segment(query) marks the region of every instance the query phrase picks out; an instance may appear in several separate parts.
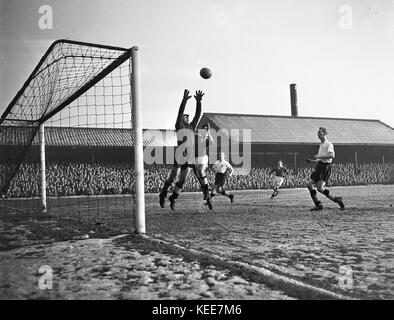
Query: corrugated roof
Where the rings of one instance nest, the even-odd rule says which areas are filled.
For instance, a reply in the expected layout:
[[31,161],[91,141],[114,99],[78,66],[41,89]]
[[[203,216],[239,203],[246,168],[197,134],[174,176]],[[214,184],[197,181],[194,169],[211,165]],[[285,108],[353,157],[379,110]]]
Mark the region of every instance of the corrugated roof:
[[[133,131],[129,129],[114,129],[96,128],[68,127],[51,127],[47,126],[45,129],[45,134],[46,146],[62,146],[83,147],[87,146],[92,147],[128,147],[133,145]],[[144,146],[177,146],[176,134],[174,130],[148,129],[143,129],[143,136]],[[2,131],[0,135],[0,145],[18,145],[23,144],[26,140],[25,136],[31,134],[32,127],[7,126],[9,127],[1,127]],[[38,145],[39,139],[38,133],[32,143]]]
[[204,122],[209,122],[212,128],[219,129],[250,129],[250,140],[246,135],[239,138],[240,141],[256,143],[298,143],[309,144],[318,142],[317,131],[320,126],[327,128],[328,132],[328,140],[336,144],[389,145],[394,146],[394,129],[378,120],[331,118],[307,117],[273,116],[265,115],[231,114],[217,113],[204,113],[199,124],[199,128]]
[[[387,145],[394,146],[394,129],[378,120],[351,119],[333,118],[303,117],[272,116],[262,115],[209,113],[204,113],[199,123],[199,127],[204,123],[208,121],[213,129],[250,129],[250,139],[246,136],[237,137],[233,136],[234,140],[249,141],[253,143],[293,144],[314,144],[318,142],[317,131],[320,126],[326,127],[328,131],[328,139],[335,144],[360,145]],[[46,126],[45,130],[46,146],[62,146],[123,147],[132,146],[133,137],[132,130],[126,129],[85,128],[79,127],[68,128],[64,127],[52,127]],[[177,141],[175,130],[151,129],[143,129],[143,136],[144,146],[177,146]],[[2,126],[0,134],[0,145],[19,145],[26,141],[34,128],[30,127],[10,126],[6,127]],[[32,143],[38,144],[38,135]]]

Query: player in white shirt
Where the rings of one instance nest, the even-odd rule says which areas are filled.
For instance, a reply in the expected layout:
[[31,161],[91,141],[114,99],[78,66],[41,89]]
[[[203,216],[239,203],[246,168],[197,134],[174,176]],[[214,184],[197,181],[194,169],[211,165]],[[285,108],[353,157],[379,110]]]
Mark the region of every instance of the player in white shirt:
[[224,152],[221,152],[219,156],[219,160],[216,161],[213,166],[213,169],[215,173],[215,184],[213,189],[211,193],[211,197],[214,197],[216,193],[217,192],[229,198],[232,203],[234,199],[234,195],[225,192],[224,187],[224,186],[226,182],[226,172],[229,171],[229,176],[232,176],[234,170],[230,163],[229,162],[225,160],[225,156]]
[[[325,186],[329,179],[331,172],[332,161],[335,156],[334,147],[332,143],[327,140],[326,136],[328,132],[326,128],[320,127],[317,134],[321,142],[318,153],[317,155],[314,155],[314,159],[307,158],[306,161],[312,163],[317,163],[315,171],[311,175],[307,187],[309,190],[313,201],[316,206],[310,210],[313,211],[318,211],[323,209],[322,203],[318,200],[317,192],[318,191],[323,194],[332,201],[338,204],[341,207],[342,211],[345,207],[342,201],[342,198],[333,196]],[[317,190],[316,192],[315,186]]]
[[195,167],[196,171],[196,175],[201,185],[202,190],[204,195],[204,200],[207,200],[207,204],[210,210],[212,210],[212,205],[211,198],[209,194],[209,188],[207,176],[207,171],[209,159],[209,146],[214,143],[213,139],[210,132],[210,127],[209,123],[207,123],[202,125],[201,129],[197,130],[195,137],[195,143],[196,165]]

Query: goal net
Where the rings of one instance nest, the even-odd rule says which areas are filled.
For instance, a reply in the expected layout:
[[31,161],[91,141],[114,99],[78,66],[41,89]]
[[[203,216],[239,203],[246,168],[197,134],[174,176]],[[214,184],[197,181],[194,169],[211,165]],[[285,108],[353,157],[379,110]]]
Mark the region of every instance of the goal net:
[[106,236],[130,231],[135,223],[136,191],[135,170],[135,131],[133,127],[133,102],[136,98],[136,78],[132,76],[138,67],[133,59],[133,50],[123,48],[64,40],[58,40],[51,45],[19,92],[11,102],[0,119],[0,186],[2,219],[5,227],[23,226],[28,234],[40,238],[85,238],[95,236]]

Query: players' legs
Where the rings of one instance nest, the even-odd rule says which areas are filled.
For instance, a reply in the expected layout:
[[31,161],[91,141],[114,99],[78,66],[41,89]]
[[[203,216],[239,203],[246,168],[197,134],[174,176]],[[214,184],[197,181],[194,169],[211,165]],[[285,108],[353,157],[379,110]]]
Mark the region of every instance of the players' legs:
[[175,186],[172,194],[169,198],[170,202],[170,208],[174,210],[175,201],[178,197],[180,193],[182,190],[184,184],[189,173],[189,167],[187,166],[182,166],[180,170],[178,181],[175,184]]
[[280,177],[280,179],[276,188],[275,196],[277,196],[279,192],[279,188],[281,187],[284,181],[284,178],[282,177]]
[[208,184],[207,173],[206,173],[208,165],[206,164],[200,164],[202,165],[198,165],[198,171],[200,175],[202,183],[203,184]]
[[271,196],[271,199],[275,197],[278,193],[277,189],[279,188],[275,186],[274,188],[273,186],[273,192]]
[[318,191],[323,194],[328,198],[333,201],[335,200],[335,197],[331,194],[330,194],[328,189],[325,188],[326,182],[322,180],[320,180],[316,185]]
[[273,192],[271,196],[271,199],[276,196],[277,196],[279,192],[278,190],[281,186],[283,184],[284,178],[280,177],[274,177],[273,184]]
[[277,186],[277,190],[281,187],[284,182],[284,178],[282,177],[281,176]]
[[211,198],[209,194],[209,188],[208,181],[206,177],[206,167],[204,172],[203,169],[202,165],[192,165],[193,170],[201,186],[202,192],[203,190],[204,200],[208,200],[207,201],[206,203],[211,211],[213,208]]
[[208,200],[207,199],[209,196],[209,188],[207,176],[207,171],[206,173],[207,168],[207,164],[199,164],[197,167],[197,174],[199,175],[201,186],[204,196],[204,200]]
[[212,190],[210,196],[210,198],[212,198],[216,196],[216,193],[218,193],[228,198],[233,202],[234,196],[233,194],[229,193],[226,192],[223,186],[224,185],[216,184]]
[[324,194],[327,198],[336,203],[338,203],[342,210],[343,208],[344,210],[344,205],[341,197],[336,197],[332,194],[330,192],[325,186],[326,184],[326,182],[322,180],[320,180],[317,184],[317,189],[320,193]]
[[214,186],[211,191],[210,196],[213,197],[217,194],[215,193],[218,193],[220,189],[220,186],[218,185],[214,185]]
[[180,172],[180,167],[176,165],[175,164],[170,173],[170,174],[165,182],[159,195],[160,202],[160,206],[163,208],[164,208],[165,200],[166,197],[169,189],[176,179]]
[[274,197],[278,194],[278,190],[279,186],[277,182],[275,181],[277,180],[274,180],[273,187],[272,186],[273,192],[271,196],[271,199]]
[[307,185],[307,187],[310,193],[312,199],[316,207],[311,210],[321,210],[323,207],[320,201],[319,201],[315,187],[317,184],[316,180],[310,179]]
[[171,171],[170,174],[167,179],[164,183],[161,193],[165,196],[167,195],[169,189],[176,179],[178,175],[180,172],[180,167],[176,167],[174,166]]
[[228,198],[230,198],[231,202],[233,202],[233,200],[234,196],[232,194],[228,193],[226,193],[225,188],[224,190],[223,186],[221,186],[219,192],[217,192],[224,196]]
[[202,186],[202,178],[197,166],[198,165],[192,165],[191,167],[200,185]]

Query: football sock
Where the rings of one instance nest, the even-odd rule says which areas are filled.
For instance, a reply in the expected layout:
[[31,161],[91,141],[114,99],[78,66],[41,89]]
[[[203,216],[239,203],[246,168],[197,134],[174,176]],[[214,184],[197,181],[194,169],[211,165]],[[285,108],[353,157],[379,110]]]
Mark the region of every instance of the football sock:
[[208,184],[204,184],[202,185],[202,189],[204,196],[204,200],[205,200],[207,199],[209,195],[208,196],[209,190]]
[[331,195],[330,194],[329,190],[328,189],[324,189],[322,193],[328,198],[333,201],[336,202],[336,197],[335,197]]
[[226,190],[222,190],[220,193],[224,196],[226,197],[230,197],[231,196],[224,191]]
[[169,198],[170,200],[174,200],[178,198],[179,194],[174,191],[170,197]]
[[202,181],[201,177],[200,172],[196,167],[197,166],[192,166],[192,169],[197,179],[201,186],[202,186]]
[[271,196],[271,200],[274,196],[275,198],[275,190],[274,190]]
[[321,203],[318,199],[317,195],[317,191],[313,189],[309,189],[311,197],[315,205],[318,206],[320,205],[321,207]]

